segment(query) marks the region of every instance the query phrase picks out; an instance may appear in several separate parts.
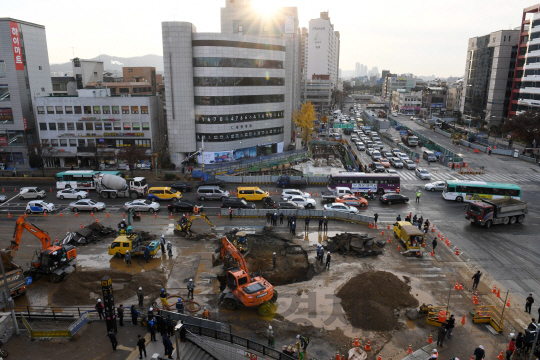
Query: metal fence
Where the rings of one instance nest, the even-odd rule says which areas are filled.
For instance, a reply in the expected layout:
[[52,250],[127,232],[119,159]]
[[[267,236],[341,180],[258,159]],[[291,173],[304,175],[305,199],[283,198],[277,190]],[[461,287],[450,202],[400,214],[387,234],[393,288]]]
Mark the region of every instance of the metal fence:
[[[363,223],[367,224],[374,221],[374,217],[358,214],[354,214],[337,211],[326,210],[290,209],[274,209],[232,209],[232,213],[233,217],[256,218],[260,217],[264,218],[268,212],[277,212],[286,216],[289,215],[295,215],[299,218],[318,218],[326,216],[329,219],[354,222],[357,223]],[[229,215],[229,209],[225,208],[221,208],[221,216],[225,217]],[[359,210],[361,211],[368,211],[367,210]]]
[[[280,176],[274,175],[248,176],[219,175],[216,178],[224,181],[228,184],[247,184],[245,185],[254,184],[276,184]],[[328,175],[322,175],[318,176],[314,174],[307,176],[291,176],[290,178],[293,180],[306,180],[309,185],[325,185],[328,183],[329,177]]]
[[530,157],[522,155],[519,155],[519,159],[534,163],[536,163],[537,162],[535,158]]
[[434,127],[434,131],[437,133],[442,135],[448,138],[452,138],[451,133],[449,133],[438,128],[439,127]]
[[162,310],[162,314],[166,317],[170,315],[173,320],[178,321],[182,320],[185,325],[200,327],[208,329],[225,333],[231,333],[231,325],[227,323],[220,322],[214,321],[192,316],[188,314],[183,314],[175,312],[170,311]]

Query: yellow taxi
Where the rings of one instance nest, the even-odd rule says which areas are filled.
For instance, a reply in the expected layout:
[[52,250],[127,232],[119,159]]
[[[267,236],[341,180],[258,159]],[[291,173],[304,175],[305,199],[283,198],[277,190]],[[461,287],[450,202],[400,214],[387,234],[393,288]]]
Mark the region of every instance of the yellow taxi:
[[148,189],[148,194],[147,199],[154,201],[167,200],[174,201],[178,200],[182,198],[181,192],[172,188],[168,187],[152,187]]
[[261,201],[270,196],[268,192],[260,189],[259,187],[238,187],[237,192],[238,193],[237,198],[242,198],[246,200],[247,201]]

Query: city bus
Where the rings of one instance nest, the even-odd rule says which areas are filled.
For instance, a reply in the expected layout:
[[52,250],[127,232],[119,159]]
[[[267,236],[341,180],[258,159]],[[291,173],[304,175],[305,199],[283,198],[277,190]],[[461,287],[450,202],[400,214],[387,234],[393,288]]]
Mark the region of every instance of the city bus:
[[71,188],[78,189],[95,189],[94,176],[95,175],[100,173],[121,176],[121,171],[103,171],[81,170],[71,170],[69,171],[61,172],[56,174],[56,188],[59,189]]
[[477,200],[486,199],[512,198],[520,200],[521,196],[521,189],[518,185],[512,184],[485,182],[481,181],[459,180],[447,180],[445,184],[445,188],[442,195],[444,199],[460,202],[469,202]]
[[374,193],[382,194],[396,191],[400,186],[400,176],[395,174],[381,173],[347,172],[340,172],[342,173],[329,175],[328,190],[335,190],[336,187],[348,187],[355,193],[366,193],[369,189]]

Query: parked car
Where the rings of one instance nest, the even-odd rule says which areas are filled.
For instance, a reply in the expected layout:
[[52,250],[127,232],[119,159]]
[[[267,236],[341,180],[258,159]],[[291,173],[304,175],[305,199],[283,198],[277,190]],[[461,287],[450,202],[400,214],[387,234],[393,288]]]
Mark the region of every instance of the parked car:
[[171,189],[172,188],[179,191],[184,192],[191,192],[193,188],[193,185],[188,183],[180,182],[170,185]]
[[338,203],[342,203],[349,206],[362,207],[364,207],[368,205],[368,200],[362,197],[359,197],[351,195],[344,195],[336,198],[336,202]]
[[359,210],[355,207],[340,203],[334,203],[330,204],[324,205],[324,209],[327,210],[339,211],[349,213],[358,214]]
[[222,199],[227,198],[230,196],[228,191],[222,190],[219,186],[215,185],[211,185],[213,186],[202,186],[197,189],[197,199],[202,200],[224,200]]
[[445,188],[445,181],[439,181],[435,182],[429,183],[425,185],[425,190],[432,191],[443,191]]
[[380,158],[379,161],[379,163],[383,165],[384,168],[389,168],[390,166],[390,165],[389,161],[385,158]]
[[289,201],[291,201],[297,204],[304,206],[304,208],[314,208],[316,205],[316,201],[313,199],[300,196],[291,196],[289,199]]
[[70,189],[67,189],[61,190],[57,192],[56,197],[60,199],[68,198],[69,199],[75,199],[79,200],[88,197],[88,193],[86,191],[69,188]]
[[284,200],[286,201],[279,201],[278,204],[278,209],[299,209],[304,209],[304,206],[289,200]]
[[163,200],[169,200],[173,201],[181,199],[182,197],[181,193],[178,191],[169,187],[152,187],[148,189],[148,194],[147,199],[156,201]]
[[297,189],[284,189],[282,192],[281,196],[281,200],[288,200],[293,196],[298,196],[306,198],[311,198],[311,196],[308,192],[304,192]]
[[400,158],[395,157],[391,157],[393,158],[390,158],[390,164],[395,168],[403,168],[404,165]]
[[255,209],[256,207],[255,203],[249,202],[243,199],[237,198],[226,198],[226,199],[222,201],[221,207],[224,208],[234,208]]
[[204,186],[215,186],[224,187],[225,185],[225,181],[219,179],[215,179],[209,179],[208,180],[197,183],[197,187]]
[[50,203],[46,201],[40,200],[35,200],[27,203],[26,209],[26,213],[28,214],[35,213],[48,213],[53,212],[58,209],[53,203]]
[[20,200],[29,199],[41,199],[45,197],[46,193],[44,190],[37,187],[22,187],[18,196]]
[[405,167],[410,170],[412,169],[412,170],[416,169],[416,163],[411,160],[406,160],[403,162]]
[[6,201],[7,201],[7,196],[3,195],[0,195],[0,203],[2,203]]
[[187,199],[183,199],[181,200],[168,205],[167,208],[169,213],[174,212],[193,212],[194,207],[197,206],[199,211],[203,211],[203,205]]
[[415,172],[417,177],[418,177],[423,180],[426,179],[426,180],[430,180],[431,178],[431,174],[425,169],[417,168]]
[[160,209],[160,203],[149,200],[142,199],[138,199],[133,201],[127,202],[124,204],[124,208],[125,212],[129,212],[129,210],[133,209],[134,211],[143,212],[141,211],[148,212],[152,212],[159,211]]
[[397,203],[405,203],[409,201],[409,197],[399,194],[395,194],[389,193],[391,194],[384,194],[383,196],[379,197],[379,199],[383,204],[387,204],[389,205]]
[[83,199],[70,203],[69,205],[69,209],[70,207],[73,212],[76,212],[80,210],[86,210],[95,212],[107,209],[105,203],[101,202],[97,202],[91,199]]

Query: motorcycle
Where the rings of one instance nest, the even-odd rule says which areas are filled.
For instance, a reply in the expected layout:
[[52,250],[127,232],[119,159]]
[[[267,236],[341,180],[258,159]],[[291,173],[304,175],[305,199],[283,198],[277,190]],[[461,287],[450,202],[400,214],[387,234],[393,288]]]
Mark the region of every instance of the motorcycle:
[[367,195],[369,194],[364,194],[364,196],[363,197],[368,200],[376,200],[376,196],[372,193],[371,194]]

